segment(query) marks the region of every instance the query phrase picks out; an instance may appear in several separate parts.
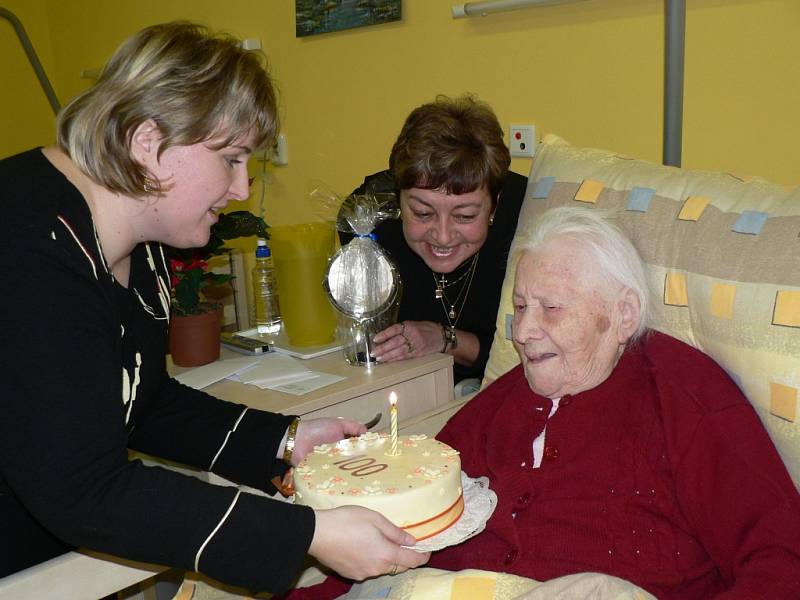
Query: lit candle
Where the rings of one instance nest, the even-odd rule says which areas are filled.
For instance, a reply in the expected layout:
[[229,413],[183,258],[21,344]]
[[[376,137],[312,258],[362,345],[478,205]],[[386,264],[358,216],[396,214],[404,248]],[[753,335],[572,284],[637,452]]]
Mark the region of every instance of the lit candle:
[[390,455],[395,456],[398,454],[398,421],[397,398],[396,392],[392,391],[389,397],[390,405],[390,441],[391,439]]

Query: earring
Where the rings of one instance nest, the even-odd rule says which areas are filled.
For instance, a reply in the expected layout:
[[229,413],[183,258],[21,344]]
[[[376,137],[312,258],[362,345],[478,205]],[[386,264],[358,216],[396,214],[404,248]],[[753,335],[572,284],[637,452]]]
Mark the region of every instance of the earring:
[[493,213],[490,217],[489,221],[489,225],[492,226],[494,222],[494,216]]
[[154,183],[150,179],[146,178],[145,179],[143,183],[143,190],[145,194],[151,194],[154,190],[155,192]]

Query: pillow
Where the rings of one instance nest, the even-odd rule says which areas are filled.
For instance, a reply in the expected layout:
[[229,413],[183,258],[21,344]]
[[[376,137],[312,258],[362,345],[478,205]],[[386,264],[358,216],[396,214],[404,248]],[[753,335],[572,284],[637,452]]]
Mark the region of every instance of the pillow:
[[561,205],[593,206],[617,211],[619,225],[628,233],[647,265],[658,306],[654,307],[655,328],[695,346],[714,358],[734,379],[757,410],[796,483],[800,485],[800,241],[800,188],[792,191],[761,179],[724,173],[691,171],[638,160],[601,150],[575,148],[553,135],[545,137],[534,160],[503,286],[495,336],[486,370],[484,386],[519,363],[510,339],[511,302],[517,241],[545,209]]
[[648,592],[623,579],[599,573],[579,573],[555,578],[541,582],[512,574],[470,569],[452,572],[426,567],[410,570],[395,576],[386,575],[355,584],[348,593],[340,596],[339,600],[376,600],[384,598],[390,600],[569,600],[577,598],[590,598],[600,600],[656,600]]

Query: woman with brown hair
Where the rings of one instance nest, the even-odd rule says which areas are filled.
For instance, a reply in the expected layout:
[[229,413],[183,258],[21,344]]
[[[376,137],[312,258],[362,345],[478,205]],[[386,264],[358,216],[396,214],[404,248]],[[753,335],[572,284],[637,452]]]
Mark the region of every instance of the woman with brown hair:
[[[400,219],[384,221],[376,229],[377,242],[390,253],[404,283],[398,322],[375,335],[377,361],[391,362],[443,351],[454,355],[454,379],[481,378],[488,358],[510,243],[513,238],[528,179],[509,170],[510,157],[498,119],[488,105],[469,96],[452,99],[441,96],[434,101],[415,108],[407,118],[391,152],[388,170],[369,176],[353,195],[371,192],[393,192],[398,196]],[[343,234],[342,242],[349,241],[349,236]]]

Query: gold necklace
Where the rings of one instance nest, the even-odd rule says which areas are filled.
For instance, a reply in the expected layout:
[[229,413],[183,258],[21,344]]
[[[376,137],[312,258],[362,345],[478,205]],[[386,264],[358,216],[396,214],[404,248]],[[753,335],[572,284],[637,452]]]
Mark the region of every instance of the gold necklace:
[[[461,315],[469,293],[478,261],[479,251],[473,259],[472,263],[467,271],[451,283],[447,283],[444,275],[437,279],[436,274],[432,272],[436,286],[435,298],[440,300],[447,320],[450,327],[455,327]],[[469,274],[469,279],[460,289],[455,301],[451,302],[447,297],[445,289],[464,279]],[[460,301],[461,305],[456,313],[456,307]],[[449,311],[446,304],[450,305]]]
[[465,278],[470,272],[468,269],[453,281],[447,281],[446,274],[442,274],[437,278],[434,273],[434,280],[436,285],[435,294],[435,299],[441,299],[444,294],[445,289],[453,286]]

